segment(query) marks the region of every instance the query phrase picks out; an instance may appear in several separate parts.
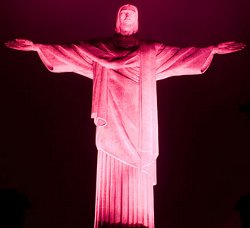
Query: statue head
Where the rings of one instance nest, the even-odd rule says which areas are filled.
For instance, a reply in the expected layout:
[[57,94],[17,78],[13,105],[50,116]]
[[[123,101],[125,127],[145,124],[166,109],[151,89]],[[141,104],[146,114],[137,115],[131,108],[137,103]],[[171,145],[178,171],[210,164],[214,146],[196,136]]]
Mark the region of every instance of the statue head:
[[138,12],[137,8],[133,5],[129,4],[127,4],[120,7],[117,14],[116,24],[116,28],[115,29],[116,33],[124,35],[130,35],[134,34],[138,32]]

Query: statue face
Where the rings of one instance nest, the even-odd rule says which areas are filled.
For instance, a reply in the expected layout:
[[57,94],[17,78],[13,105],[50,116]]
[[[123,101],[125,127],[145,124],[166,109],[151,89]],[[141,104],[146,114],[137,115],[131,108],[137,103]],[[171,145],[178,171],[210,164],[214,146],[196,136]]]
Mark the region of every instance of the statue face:
[[124,35],[130,35],[137,32],[138,28],[138,11],[136,7],[128,4],[121,7],[120,8],[118,12],[116,26],[116,32],[121,34]]
[[121,11],[119,15],[120,21],[121,22],[120,27],[125,30],[130,29],[131,29],[136,21],[136,15],[135,11],[129,9],[125,9]]

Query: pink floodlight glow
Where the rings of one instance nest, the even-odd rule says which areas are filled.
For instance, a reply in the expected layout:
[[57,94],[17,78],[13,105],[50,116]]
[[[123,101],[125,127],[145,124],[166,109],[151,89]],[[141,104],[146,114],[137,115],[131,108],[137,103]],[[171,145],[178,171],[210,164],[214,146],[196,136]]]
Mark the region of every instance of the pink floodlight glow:
[[158,156],[158,133],[157,104],[156,81],[173,76],[201,74],[208,70],[214,54],[225,54],[241,50],[245,45],[241,43],[231,42],[222,43],[216,46],[211,46],[203,48],[192,47],[182,48],[169,46],[165,44],[146,41],[139,39],[136,35],[138,28],[138,11],[135,6],[128,4],[121,7],[118,11],[116,25],[116,33],[113,38],[91,42],[83,42],[79,44],[59,45],[35,44],[30,40],[18,39],[5,43],[8,47],[24,51],[36,51],[47,69],[54,73],[73,72],[89,78],[93,80],[92,108],[91,115],[96,126],[96,145],[98,152],[96,187],[96,203],[94,228],[98,228],[109,225],[115,225],[125,227],[141,227],[154,228],[154,198],[153,187],[156,183],[156,160]]

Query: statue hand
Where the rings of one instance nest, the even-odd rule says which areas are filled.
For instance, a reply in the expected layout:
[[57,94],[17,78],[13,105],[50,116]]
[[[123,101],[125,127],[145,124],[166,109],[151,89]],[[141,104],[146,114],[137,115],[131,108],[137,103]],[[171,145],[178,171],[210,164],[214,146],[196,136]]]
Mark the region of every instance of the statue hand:
[[234,41],[231,41],[227,42],[221,43],[214,47],[213,52],[215,54],[226,54],[236,52],[241,50],[247,46],[243,43],[238,43]]
[[6,42],[5,45],[10,48],[23,51],[36,51],[38,50],[36,44],[35,45],[32,41],[24,39],[14,39],[16,40]]

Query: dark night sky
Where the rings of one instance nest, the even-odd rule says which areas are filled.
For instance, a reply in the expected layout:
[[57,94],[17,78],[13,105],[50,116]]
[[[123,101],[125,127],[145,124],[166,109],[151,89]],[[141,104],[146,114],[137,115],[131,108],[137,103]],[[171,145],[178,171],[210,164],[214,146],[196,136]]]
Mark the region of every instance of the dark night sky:
[[[250,193],[249,139],[250,133],[250,119],[241,107],[250,103],[250,77],[247,71],[250,60],[249,48],[250,42],[250,0],[212,0],[208,1],[192,0],[165,0],[145,1],[130,1],[139,7],[139,32],[141,37],[163,41],[176,46],[207,46],[221,42],[233,40],[244,42],[249,46],[239,53],[216,56],[210,68],[204,75],[175,77],[158,82],[159,137],[160,147],[160,155],[158,161],[158,184],[155,188],[155,216],[156,228],[239,228],[239,214],[232,209],[240,196]],[[94,212],[96,153],[94,141],[95,135],[95,127],[90,117],[92,81],[81,76],[72,73],[52,74],[43,66],[35,52],[28,53],[7,49],[2,43],[15,38],[26,38],[38,43],[69,43],[80,40],[113,35],[117,8],[126,1],[115,0],[111,1],[55,0],[5,0],[0,2],[0,67],[1,71],[0,94],[1,109],[0,120],[1,129],[0,158],[0,188],[11,188],[25,194],[31,202],[31,207],[27,212],[25,220],[25,228],[72,228],[93,227]]]

